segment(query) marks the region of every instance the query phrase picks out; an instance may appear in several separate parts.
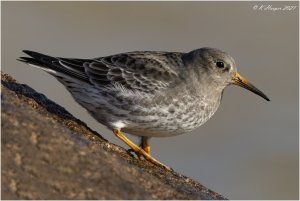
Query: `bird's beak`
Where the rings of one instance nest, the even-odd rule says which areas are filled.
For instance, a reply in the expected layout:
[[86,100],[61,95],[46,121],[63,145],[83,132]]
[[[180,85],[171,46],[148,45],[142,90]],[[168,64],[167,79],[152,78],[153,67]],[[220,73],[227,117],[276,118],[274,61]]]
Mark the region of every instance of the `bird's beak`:
[[237,73],[233,76],[232,80],[232,84],[234,84],[249,90],[265,99],[265,100],[270,101],[270,99],[262,92],[254,86],[245,78],[238,73]]

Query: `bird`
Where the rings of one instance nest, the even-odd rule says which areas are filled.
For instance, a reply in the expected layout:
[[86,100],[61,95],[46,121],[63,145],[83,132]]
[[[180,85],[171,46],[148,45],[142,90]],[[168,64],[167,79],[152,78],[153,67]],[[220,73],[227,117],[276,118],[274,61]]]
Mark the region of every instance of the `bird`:
[[[91,116],[109,129],[133,151],[139,158],[143,158],[158,166],[171,170],[171,168],[154,158],[151,154],[149,139],[153,137],[169,137],[189,133],[202,125],[209,120],[218,108],[222,99],[224,89],[230,85],[238,85],[260,96],[270,102],[268,97],[237,72],[236,64],[233,58],[227,53],[218,49],[209,47],[204,47],[187,52],[141,51],[135,51],[88,59],[54,57],[28,50],[23,50],[28,56],[19,58],[19,60],[35,67],[42,69],[53,76],[66,87],[76,102],[86,109]],[[140,144],[135,143],[127,137],[124,133],[137,136],[141,139]]]

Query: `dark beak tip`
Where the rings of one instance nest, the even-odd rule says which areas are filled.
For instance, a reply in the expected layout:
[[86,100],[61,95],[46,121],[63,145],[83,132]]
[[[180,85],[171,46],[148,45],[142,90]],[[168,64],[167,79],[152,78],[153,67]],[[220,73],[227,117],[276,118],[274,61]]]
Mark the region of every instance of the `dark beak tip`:
[[260,96],[267,101],[270,101],[269,96],[268,98],[265,94],[261,93],[263,94],[256,94]]
[[267,101],[270,101],[269,97],[260,91],[258,91],[260,92],[256,94],[260,96],[263,98]]

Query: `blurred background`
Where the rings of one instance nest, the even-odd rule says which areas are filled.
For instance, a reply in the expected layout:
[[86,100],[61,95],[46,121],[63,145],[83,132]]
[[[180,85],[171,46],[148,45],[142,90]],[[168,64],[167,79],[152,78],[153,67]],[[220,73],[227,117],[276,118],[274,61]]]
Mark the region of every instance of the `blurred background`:
[[[56,79],[44,72],[17,61],[18,56],[26,56],[20,51],[27,49],[54,56],[80,58],[92,58],[130,51],[143,50],[178,51],[186,52],[205,46],[218,48],[231,54],[235,59],[240,73],[250,80],[254,85],[270,97],[271,103],[241,88],[233,86],[226,88],[220,108],[207,123],[190,134],[168,138],[152,138],[151,143],[153,156],[177,171],[194,179],[211,189],[231,199],[298,199],[299,159],[299,76],[299,20],[298,2],[1,2],[2,36],[1,67],[3,71],[10,74],[20,82],[27,84],[62,106],[113,143],[126,147],[112,133],[89,116],[85,110],[75,103],[68,92]],[[270,6],[274,8],[289,6],[298,6],[295,10],[286,11],[254,10],[255,6]]]

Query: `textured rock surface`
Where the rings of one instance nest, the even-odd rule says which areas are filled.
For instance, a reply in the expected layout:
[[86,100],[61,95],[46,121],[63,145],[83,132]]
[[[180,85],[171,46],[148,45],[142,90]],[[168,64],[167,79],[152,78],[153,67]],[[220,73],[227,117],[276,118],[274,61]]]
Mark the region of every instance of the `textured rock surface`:
[[210,190],[193,180],[174,172],[166,171],[147,162],[138,160],[127,153],[125,149],[110,143],[101,136],[87,127],[84,123],[74,117],[63,108],[48,99],[43,95],[36,92],[26,85],[19,84],[7,74],[1,73],[1,97],[2,101],[1,115],[2,119],[1,126],[2,151],[1,188],[2,199],[226,199],[220,195]]

